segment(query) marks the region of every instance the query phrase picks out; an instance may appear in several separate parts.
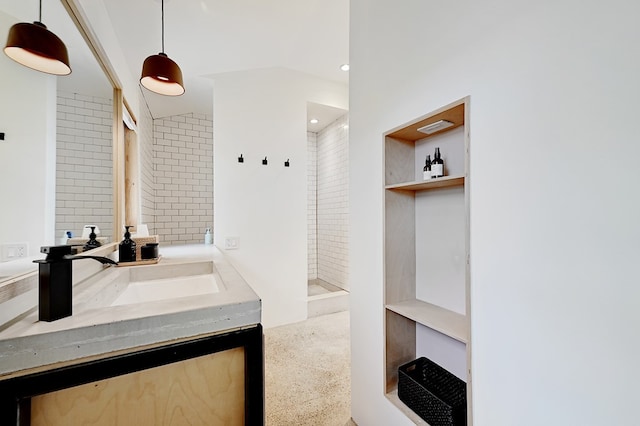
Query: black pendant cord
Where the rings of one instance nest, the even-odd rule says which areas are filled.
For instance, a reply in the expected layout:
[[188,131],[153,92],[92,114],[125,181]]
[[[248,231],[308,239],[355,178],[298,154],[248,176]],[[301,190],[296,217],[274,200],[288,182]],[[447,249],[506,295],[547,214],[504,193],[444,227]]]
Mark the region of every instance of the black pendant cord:
[[164,0],[162,0],[161,3],[161,14],[162,36],[162,53],[164,53]]
[[42,0],[40,0],[39,5],[39,22],[42,22],[42,18],[41,20],[42,14]]

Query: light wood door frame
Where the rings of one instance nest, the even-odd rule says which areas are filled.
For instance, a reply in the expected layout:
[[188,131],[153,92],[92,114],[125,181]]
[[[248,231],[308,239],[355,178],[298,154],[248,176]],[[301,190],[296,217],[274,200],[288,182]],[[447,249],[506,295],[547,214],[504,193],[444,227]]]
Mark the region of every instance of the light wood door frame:
[[125,154],[124,181],[125,189],[125,224],[136,227],[140,218],[140,211],[139,207],[140,203],[139,164],[139,151],[137,135],[135,131],[124,126]]
[[119,237],[123,234],[123,229],[125,218],[125,142],[123,118],[123,109],[124,107],[122,90],[114,88],[113,123],[113,133],[114,137],[113,144],[113,200],[114,204],[113,208],[114,218],[114,241],[118,241]]

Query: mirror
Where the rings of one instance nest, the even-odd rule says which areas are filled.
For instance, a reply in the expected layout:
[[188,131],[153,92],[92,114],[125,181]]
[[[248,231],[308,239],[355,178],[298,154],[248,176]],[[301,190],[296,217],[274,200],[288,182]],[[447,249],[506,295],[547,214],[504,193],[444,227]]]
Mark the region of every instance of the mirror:
[[[56,0],[45,0],[42,5],[42,22],[66,44],[73,72],[69,76],[57,77],[41,73],[22,66],[0,53],[0,91],[3,102],[0,106],[0,133],[4,133],[4,140],[0,140],[0,190],[4,208],[0,214],[0,282],[15,275],[37,270],[31,260],[43,257],[38,251],[42,245],[62,244],[65,231],[70,231],[74,237],[81,237],[84,225],[96,225],[103,240],[113,241],[113,162],[112,158],[113,88],[61,2]],[[3,48],[10,27],[17,22],[32,22],[38,20],[38,1],[0,0],[0,39]]]

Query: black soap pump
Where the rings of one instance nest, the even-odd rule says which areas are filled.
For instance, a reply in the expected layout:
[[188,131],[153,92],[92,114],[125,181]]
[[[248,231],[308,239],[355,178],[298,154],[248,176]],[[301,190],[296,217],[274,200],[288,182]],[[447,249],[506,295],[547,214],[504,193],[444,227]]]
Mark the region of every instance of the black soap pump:
[[125,226],[125,230],[124,239],[119,245],[119,262],[132,262],[136,261],[136,243],[131,239],[131,235],[129,231],[130,226]]
[[91,228],[91,232],[89,236],[89,241],[84,245],[83,250],[84,251],[88,251],[101,246],[101,243],[96,240],[95,227],[93,226],[89,228]]

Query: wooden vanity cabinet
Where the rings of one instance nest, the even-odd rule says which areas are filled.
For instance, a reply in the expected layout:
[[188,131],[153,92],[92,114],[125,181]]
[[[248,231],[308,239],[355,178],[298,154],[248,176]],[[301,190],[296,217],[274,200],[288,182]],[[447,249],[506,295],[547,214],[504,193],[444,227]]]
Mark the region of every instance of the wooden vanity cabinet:
[[138,426],[180,424],[233,425],[264,425],[264,363],[262,326],[258,324],[242,329],[111,355],[102,358],[82,361],[0,381],[0,424],[7,425],[129,424]]

